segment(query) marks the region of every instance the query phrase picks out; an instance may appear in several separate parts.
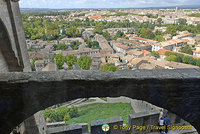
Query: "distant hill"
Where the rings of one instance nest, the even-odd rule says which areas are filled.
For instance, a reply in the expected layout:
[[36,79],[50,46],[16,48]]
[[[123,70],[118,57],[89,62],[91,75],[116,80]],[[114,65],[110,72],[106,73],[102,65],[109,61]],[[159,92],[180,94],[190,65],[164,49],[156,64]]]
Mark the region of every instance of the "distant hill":
[[[134,8],[136,7],[122,8],[101,8],[104,9],[133,9],[131,8],[138,9],[175,9],[177,7],[180,9],[197,9],[199,8],[200,10],[200,5],[177,5],[175,6],[167,6],[151,7],[140,7]],[[100,8],[69,8],[71,9],[67,8],[58,9],[44,8],[20,8],[21,11],[50,11],[65,10],[74,10],[89,9],[102,9]]]

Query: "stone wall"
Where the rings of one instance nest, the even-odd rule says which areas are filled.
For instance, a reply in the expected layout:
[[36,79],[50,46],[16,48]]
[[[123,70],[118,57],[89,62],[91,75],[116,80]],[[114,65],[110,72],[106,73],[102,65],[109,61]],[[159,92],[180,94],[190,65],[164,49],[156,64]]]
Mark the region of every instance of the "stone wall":
[[[132,128],[130,132],[129,133],[129,134],[133,134],[148,133],[153,132],[153,129],[150,128],[150,125],[158,126],[159,116],[160,113],[156,111],[149,112],[145,111],[147,112],[134,113],[136,114],[129,115],[129,125],[133,127]],[[155,129],[154,131],[156,132]]]
[[122,117],[111,117],[113,118],[98,120],[90,122],[91,132],[91,134],[101,134],[103,133],[102,129],[102,125],[104,124],[108,124],[109,126],[110,127],[108,132],[104,132],[107,134],[122,134],[122,130],[118,128],[119,129],[114,129],[114,126],[117,126],[118,127],[123,125],[123,122]]
[[42,113],[40,112],[37,113],[33,115],[35,116],[32,116],[23,122],[19,125],[17,131],[21,134],[47,134],[47,128],[45,120]]
[[[4,58],[6,62],[8,69],[7,67],[7,71],[30,71],[30,64],[27,49],[25,40],[24,31],[22,24],[21,14],[20,13],[19,6],[18,2],[16,2],[9,0],[0,0],[0,25],[1,29],[0,34],[0,49],[1,53],[6,53],[1,55],[0,56],[4,56]],[[0,70],[5,71],[6,71],[6,69],[3,69],[7,66],[5,64]],[[0,63],[2,64],[6,63],[4,62]]]
[[151,104],[141,100],[132,99],[127,97],[122,96],[120,97],[115,98],[107,97],[107,103],[130,103],[133,109],[136,113],[150,111],[155,111],[159,109],[159,108]]
[[199,93],[200,85],[200,71],[197,69],[179,69],[175,70],[150,70],[118,71],[114,73],[113,72],[99,71],[82,71],[50,72],[8,73],[0,73],[0,104],[1,108],[0,115],[1,113],[0,124],[0,132],[7,134],[11,132],[13,128],[14,128],[26,119],[35,113],[50,106],[79,98],[102,97],[114,97],[125,96],[134,99],[143,100],[160,107],[166,109],[170,112],[174,113],[190,123],[192,125],[200,132],[200,126],[199,122],[200,118],[200,91]]

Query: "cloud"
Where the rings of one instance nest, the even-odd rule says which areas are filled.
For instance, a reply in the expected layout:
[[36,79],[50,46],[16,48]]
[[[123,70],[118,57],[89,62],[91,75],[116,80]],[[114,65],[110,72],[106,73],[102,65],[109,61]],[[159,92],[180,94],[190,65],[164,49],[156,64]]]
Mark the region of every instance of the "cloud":
[[33,8],[122,8],[133,7],[131,8],[138,7],[152,7],[167,6],[186,5],[197,5],[199,4],[199,0],[158,0],[20,0],[20,7]]

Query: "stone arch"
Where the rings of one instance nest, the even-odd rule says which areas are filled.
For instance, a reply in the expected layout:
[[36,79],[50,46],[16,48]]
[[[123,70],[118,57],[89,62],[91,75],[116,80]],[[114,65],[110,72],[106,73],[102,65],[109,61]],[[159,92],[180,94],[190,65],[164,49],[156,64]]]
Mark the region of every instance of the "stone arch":
[[2,63],[1,61],[0,71],[5,72],[3,71],[14,72],[23,71],[22,67],[19,66],[18,60],[15,55],[14,51],[13,51],[10,38],[6,27],[0,17],[0,55],[1,59]]
[[199,91],[200,87],[200,70],[195,69],[179,70],[151,70],[119,71],[114,73],[110,72],[88,71],[47,72],[21,73],[9,73],[1,74],[0,79],[0,121],[0,131],[6,134],[10,133],[13,128],[32,115],[37,112],[50,106],[79,98],[100,97],[114,97],[125,96],[134,99],[143,100],[160,107],[162,107],[175,114],[187,121],[196,128],[199,133],[200,131],[200,126],[199,122],[200,118],[200,97],[199,99],[200,93]]

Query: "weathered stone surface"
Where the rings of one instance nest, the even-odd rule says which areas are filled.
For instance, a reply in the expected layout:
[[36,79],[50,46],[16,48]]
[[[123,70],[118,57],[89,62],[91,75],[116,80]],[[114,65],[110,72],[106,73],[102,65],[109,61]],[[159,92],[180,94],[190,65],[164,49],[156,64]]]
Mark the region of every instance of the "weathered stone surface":
[[19,7],[18,0],[0,0],[0,49],[0,72],[4,72],[7,71],[11,72],[20,71],[30,71],[30,66],[27,48],[25,40],[24,31],[22,24],[22,21],[20,12]]
[[[155,131],[155,129],[153,130],[150,125],[157,126],[158,126],[159,116],[160,113],[157,111],[152,111],[148,112],[149,111],[145,112],[137,113],[129,115],[129,126],[133,127],[132,128],[130,132],[130,134],[136,134],[145,133],[149,133]],[[142,127],[142,128],[140,127],[141,125]],[[139,125],[139,129],[138,127]]]
[[196,69],[181,69],[179,70],[145,70],[123,71],[119,71],[114,73],[110,72],[88,71],[47,72],[11,73],[0,73],[0,132],[7,134],[16,126],[35,113],[52,105],[79,98],[100,97],[115,97],[124,96],[140,100],[144,100],[157,106],[162,107],[179,116],[189,122],[200,132],[200,90],[200,71]]
[[[48,127],[48,134],[81,134],[83,133],[83,129],[81,124],[75,124],[66,126],[65,123],[66,122],[59,122],[55,123],[48,123],[52,125],[47,125]],[[57,124],[60,123],[60,125],[54,125]]]
[[[106,134],[122,134],[122,129],[120,129],[120,124],[122,127],[123,123],[122,117],[111,117],[113,118],[104,119],[93,121],[92,120],[90,124],[91,128],[91,134],[102,134],[103,130],[102,132],[102,125],[104,124],[108,124],[110,128],[108,132],[103,132]],[[117,126],[118,128],[119,129],[114,129],[114,126]]]

